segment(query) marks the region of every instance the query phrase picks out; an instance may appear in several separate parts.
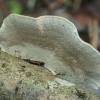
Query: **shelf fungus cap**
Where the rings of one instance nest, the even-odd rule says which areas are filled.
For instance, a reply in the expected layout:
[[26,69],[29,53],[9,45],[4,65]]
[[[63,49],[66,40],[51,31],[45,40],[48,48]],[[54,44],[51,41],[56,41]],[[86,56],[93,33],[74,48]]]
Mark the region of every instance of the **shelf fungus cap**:
[[17,57],[20,57],[24,59],[31,59],[36,61],[40,61],[45,63],[44,67],[51,71],[54,75],[56,75],[61,78],[77,84],[79,84],[83,86],[92,91],[96,91],[100,85],[100,55],[98,51],[96,50],[90,45],[81,40],[77,32],[77,30],[75,26],[68,20],[62,17],[52,16],[43,16],[36,18],[14,14],[12,14],[5,18],[2,25],[0,29],[0,44],[1,50],[2,50],[8,53]]

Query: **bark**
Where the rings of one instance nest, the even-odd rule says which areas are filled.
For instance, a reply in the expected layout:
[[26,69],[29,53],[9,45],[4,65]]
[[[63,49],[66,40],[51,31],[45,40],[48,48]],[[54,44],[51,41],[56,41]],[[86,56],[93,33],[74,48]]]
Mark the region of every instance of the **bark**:
[[30,64],[19,58],[16,58],[8,54],[1,51],[0,52],[0,100],[100,100],[100,97],[96,95],[96,94],[85,89],[80,86],[76,85],[65,80],[61,79],[56,76],[53,75],[50,71],[45,68],[41,66],[37,66],[32,64]]

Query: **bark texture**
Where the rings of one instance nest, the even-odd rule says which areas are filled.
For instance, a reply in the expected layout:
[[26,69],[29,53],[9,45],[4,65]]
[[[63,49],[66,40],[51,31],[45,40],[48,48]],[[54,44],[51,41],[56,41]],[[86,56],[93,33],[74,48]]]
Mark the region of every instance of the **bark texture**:
[[[95,93],[88,91],[85,89],[81,87],[67,81],[61,79],[56,76],[55,76],[49,71],[45,68],[40,66],[33,65],[26,62],[19,58],[16,58],[8,54],[1,51],[0,52],[0,100],[84,100],[100,100],[100,97],[95,94]],[[81,90],[81,93],[77,93],[79,92],[74,88],[76,88]],[[85,92],[85,96],[84,94]]]

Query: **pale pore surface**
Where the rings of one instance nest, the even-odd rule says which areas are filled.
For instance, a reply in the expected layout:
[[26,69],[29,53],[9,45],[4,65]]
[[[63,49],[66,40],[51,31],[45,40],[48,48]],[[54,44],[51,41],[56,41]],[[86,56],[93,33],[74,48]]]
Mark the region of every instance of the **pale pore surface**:
[[38,61],[43,61],[45,64],[44,68],[45,67],[49,70],[55,75],[57,75],[61,78],[68,80],[68,81],[76,83],[86,87],[88,89],[94,91],[96,91],[99,86],[100,88],[100,55],[93,47],[86,43],[81,40],[78,35],[75,26],[69,21],[68,20],[61,17],[49,16],[44,16],[36,18],[27,17],[19,15],[14,14],[10,14],[4,21],[1,28],[0,29],[0,46],[2,50],[17,57],[32,59]]

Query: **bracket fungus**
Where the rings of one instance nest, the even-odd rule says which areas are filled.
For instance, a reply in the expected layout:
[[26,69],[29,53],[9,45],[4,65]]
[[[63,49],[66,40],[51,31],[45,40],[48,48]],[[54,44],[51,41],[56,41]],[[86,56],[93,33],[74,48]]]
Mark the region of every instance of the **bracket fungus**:
[[41,61],[45,63],[44,67],[51,71],[54,75],[58,75],[58,77],[62,78],[71,82],[82,85],[83,86],[92,91],[96,91],[100,85],[100,55],[98,51],[96,50],[90,45],[81,40],[77,32],[77,30],[75,26],[71,22],[64,18],[55,16],[43,16],[36,18],[28,17],[20,15],[15,14],[11,14],[6,18],[4,20],[1,28],[0,29],[0,44],[1,50],[2,50],[8,53],[17,57],[20,57],[24,59],[32,59],[36,61]]

